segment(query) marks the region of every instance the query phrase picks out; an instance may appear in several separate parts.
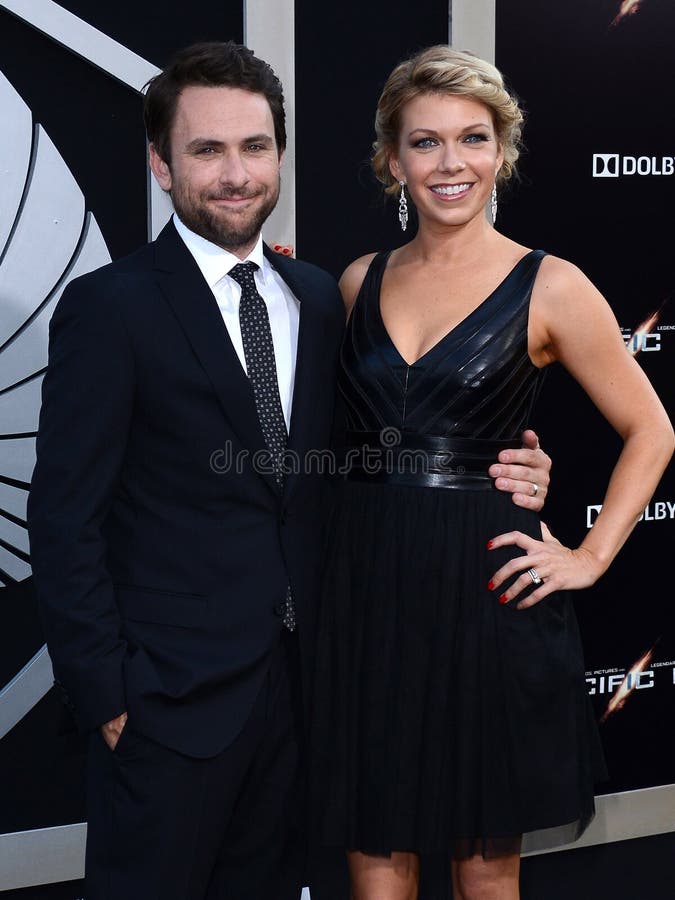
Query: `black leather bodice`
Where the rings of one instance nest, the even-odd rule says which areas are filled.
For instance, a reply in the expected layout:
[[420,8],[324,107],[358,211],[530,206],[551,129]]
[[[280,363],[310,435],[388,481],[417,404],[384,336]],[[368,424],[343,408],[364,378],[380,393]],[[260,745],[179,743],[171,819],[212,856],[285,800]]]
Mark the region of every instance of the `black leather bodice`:
[[432,435],[519,443],[520,432],[526,427],[542,374],[529,360],[527,342],[529,303],[532,288],[544,251],[534,250],[521,259],[495,290],[473,311],[412,365],[406,364],[388,335],[380,313],[380,288],[389,253],[380,253],[372,261],[352,311],[341,353],[339,385],[347,407],[348,427],[352,432],[378,432],[385,428],[396,428],[405,434]]

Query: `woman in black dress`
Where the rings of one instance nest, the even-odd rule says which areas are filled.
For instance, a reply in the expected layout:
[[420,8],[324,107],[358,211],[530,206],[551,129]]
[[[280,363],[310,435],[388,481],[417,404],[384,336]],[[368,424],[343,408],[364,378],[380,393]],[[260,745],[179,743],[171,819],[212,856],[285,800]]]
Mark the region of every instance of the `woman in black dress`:
[[[341,282],[349,317],[340,381],[350,426],[344,474],[331,527],[326,590],[320,620],[313,738],[315,834],[322,842],[347,848],[354,900],[415,900],[420,853],[452,853],[455,900],[515,900],[518,896],[519,855],[524,834],[534,847],[576,838],[593,814],[593,784],[605,771],[585,686],[580,641],[568,590],[590,586],[604,572],[636,523],[673,451],[673,429],[645,375],[627,352],[609,306],[579,270],[569,263],[514,243],[490,227],[485,211],[496,186],[510,176],[517,158],[522,114],[497,70],[482,60],[441,46],[430,48],[393,70],[378,104],[374,169],[391,194],[398,196],[402,225],[408,203],[415,204],[419,223],[416,237],[400,249],[361,258],[348,267]],[[518,446],[520,431],[528,424],[544,366],[558,359],[573,374],[625,442],[598,518],[580,547],[571,550],[554,541],[543,542],[539,517],[494,489],[487,470],[502,448]],[[566,202],[584,203],[570,185]]]

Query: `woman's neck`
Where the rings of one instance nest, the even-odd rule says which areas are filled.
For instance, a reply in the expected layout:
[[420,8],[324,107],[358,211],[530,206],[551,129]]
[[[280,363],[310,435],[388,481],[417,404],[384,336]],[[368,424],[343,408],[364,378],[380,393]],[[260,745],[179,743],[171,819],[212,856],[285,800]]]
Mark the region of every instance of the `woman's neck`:
[[400,251],[402,257],[414,258],[427,264],[440,264],[447,265],[458,261],[464,266],[475,260],[477,264],[492,250],[499,245],[509,241],[493,229],[491,225],[481,216],[473,219],[465,224],[449,228],[433,223],[420,222],[417,234],[413,240]]

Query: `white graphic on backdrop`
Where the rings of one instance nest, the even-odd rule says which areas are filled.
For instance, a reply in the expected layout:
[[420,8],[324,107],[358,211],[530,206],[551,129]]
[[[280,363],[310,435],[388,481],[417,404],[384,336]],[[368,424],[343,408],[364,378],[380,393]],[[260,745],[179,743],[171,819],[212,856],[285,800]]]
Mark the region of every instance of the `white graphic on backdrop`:
[[[43,373],[47,363],[48,323],[66,284],[71,279],[110,261],[108,250],[94,217],[86,212],[84,196],[45,130],[39,125],[34,127],[30,110],[6,78],[0,72],[0,115],[5,125],[0,143],[0,258],[0,479],[0,587],[27,579],[31,575],[26,517],[27,496],[34,462]],[[44,647],[0,692],[0,738],[17,723],[50,688],[53,676]]]
[[599,178],[602,177],[619,177],[619,154],[613,154],[597,153],[593,155],[593,177]]
[[639,156],[602,153],[593,153],[592,172],[594,178],[614,178],[636,176],[671,176],[675,174],[675,156],[669,156],[643,155]]
[[[0,8],[4,8],[40,32],[137,93],[141,93],[144,86],[160,70],[150,62],[51,0],[0,0]],[[148,174],[148,238],[152,239],[157,236],[173,211],[170,199]]]
[[618,11],[615,17],[610,24],[610,27],[615,27],[623,20],[637,13],[641,6],[643,0],[622,0]]
[[[34,463],[40,384],[47,357],[48,321],[67,280],[108,262],[110,257],[94,217],[86,213],[83,195],[42,127],[33,127],[31,112],[4,77],[0,76],[0,116],[3,123],[0,142],[0,420],[6,430],[0,443],[0,547],[4,552],[0,567],[6,574],[5,582],[26,580],[30,572],[25,524],[28,483]],[[54,41],[137,92],[159,69],[51,0],[0,0],[0,6]],[[82,878],[86,824],[79,824],[0,835],[0,891]],[[0,739],[17,724],[50,689],[53,677],[45,646],[0,691]],[[154,237],[171,214],[170,200],[150,180],[148,203],[148,236]]]

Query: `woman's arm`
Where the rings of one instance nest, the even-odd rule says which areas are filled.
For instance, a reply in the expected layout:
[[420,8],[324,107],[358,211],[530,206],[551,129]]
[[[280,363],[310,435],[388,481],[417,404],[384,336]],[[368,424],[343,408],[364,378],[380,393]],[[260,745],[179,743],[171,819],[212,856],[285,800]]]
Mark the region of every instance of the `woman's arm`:
[[673,452],[675,438],[668,416],[643,371],[625,347],[616,319],[604,298],[577,268],[562,260],[548,256],[542,263],[533,294],[530,318],[530,356],[540,366],[558,360],[578,381],[599,410],[622,438],[624,446],[611,477],[600,514],[579,548],[571,550],[554,541],[544,544],[518,532],[502,535],[493,540],[491,546],[517,545],[526,551],[525,555],[512,560],[498,571],[492,580],[495,592],[515,572],[524,572],[500,598],[500,602],[508,602],[533,583],[526,569],[534,568],[544,582],[518,605],[520,609],[531,606],[555,590],[581,588],[593,584],[606,570],[631,532],[652,495]]

